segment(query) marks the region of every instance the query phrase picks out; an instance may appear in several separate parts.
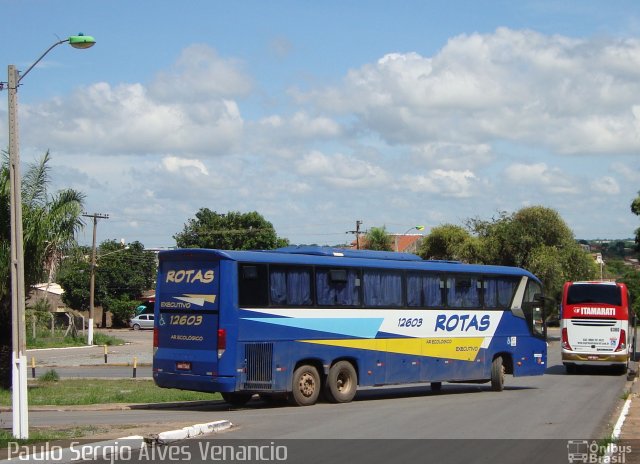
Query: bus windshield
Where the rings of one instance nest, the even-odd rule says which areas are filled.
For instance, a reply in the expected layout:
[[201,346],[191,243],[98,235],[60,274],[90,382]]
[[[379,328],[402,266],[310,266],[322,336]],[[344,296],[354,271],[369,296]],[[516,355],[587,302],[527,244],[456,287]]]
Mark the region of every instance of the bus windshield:
[[567,304],[595,303],[616,306],[621,306],[621,291],[619,287],[614,285],[584,285],[572,285],[569,289],[567,295]]

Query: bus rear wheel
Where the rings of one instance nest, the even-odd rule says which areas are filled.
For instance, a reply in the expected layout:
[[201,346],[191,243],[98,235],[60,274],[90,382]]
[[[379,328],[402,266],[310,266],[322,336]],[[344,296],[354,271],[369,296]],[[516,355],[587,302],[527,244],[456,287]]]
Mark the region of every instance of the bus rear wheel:
[[346,403],[352,401],[357,391],[357,374],[355,369],[351,363],[347,361],[339,361],[331,367],[327,376],[324,388],[325,395],[328,401],[335,403]]
[[503,363],[503,360],[501,356],[497,356],[492,362],[491,371],[491,389],[494,391],[503,391],[504,387],[504,375],[505,371]]
[[223,397],[224,401],[230,404],[235,407],[240,407],[245,405],[252,398],[252,394],[248,393],[228,392],[222,392],[221,395]]
[[302,406],[309,406],[315,404],[318,398],[320,391],[320,378],[317,369],[310,365],[302,365],[293,372],[292,387],[292,393],[290,400],[293,405]]

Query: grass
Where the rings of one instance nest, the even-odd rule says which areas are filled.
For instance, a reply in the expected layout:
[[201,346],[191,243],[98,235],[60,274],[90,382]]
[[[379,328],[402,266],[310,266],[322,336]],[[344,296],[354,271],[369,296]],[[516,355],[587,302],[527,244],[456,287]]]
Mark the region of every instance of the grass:
[[[43,331],[35,339],[30,335],[27,336],[27,349],[40,348],[55,348],[64,347],[83,346],[87,344],[87,340],[85,336],[80,335],[76,336],[65,336],[61,333],[55,334],[52,337],[49,332]],[[94,333],[94,345],[123,345],[125,342],[121,339],[100,333]]]
[[16,443],[21,446],[26,445],[54,440],[58,440],[79,438],[109,430],[105,428],[103,429],[95,426],[80,426],[72,428],[58,429],[53,428],[44,430],[30,429],[28,439],[17,439],[13,437],[12,431],[3,429],[0,429],[0,449],[7,448],[9,443]]
[[[54,405],[58,406],[118,403],[136,404],[143,403],[157,403],[181,401],[221,400],[220,394],[205,393],[161,388],[157,387],[152,380],[142,379],[121,379],[115,380],[93,379],[65,379],[56,381],[39,381],[28,384],[28,400],[29,406],[35,406]],[[11,390],[0,390],[0,406],[11,406]]]

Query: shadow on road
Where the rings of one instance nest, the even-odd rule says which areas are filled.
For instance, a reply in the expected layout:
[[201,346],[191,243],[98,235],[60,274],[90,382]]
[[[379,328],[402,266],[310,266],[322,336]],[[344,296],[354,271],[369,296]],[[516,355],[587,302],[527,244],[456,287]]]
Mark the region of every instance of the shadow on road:
[[582,375],[601,376],[621,376],[620,372],[615,367],[609,366],[578,366],[577,371],[573,374],[568,374],[563,364],[558,364],[549,367],[545,372],[545,375],[560,375],[562,376],[567,375],[578,376]]
[[[422,384],[419,386],[397,387],[367,388],[358,390],[353,402],[374,401],[418,397],[441,396],[483,393],[491,392],[490,385],[458,384],[444,384],[441,391],[431,391],[429,384]],[[286,407],[297,407],[288,404],[285,396],[267,397],[262,398],[258,394],[254,396],[245,406],[233,406],[221,400],[210,401],[166,403],[131,405],[131,409],[159,410],[194,411],[225,411],[247,409],[266,409]],[[515,386],[505,386],[505,391],[514,391],[535,389],[535,387]],[[321,396],[317,403],[327,403]]]

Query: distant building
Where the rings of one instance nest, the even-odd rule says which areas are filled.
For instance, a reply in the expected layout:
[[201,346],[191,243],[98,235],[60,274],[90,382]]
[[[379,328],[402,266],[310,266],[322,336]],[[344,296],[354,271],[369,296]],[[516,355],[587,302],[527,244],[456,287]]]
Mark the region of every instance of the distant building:
[[401,252],[418,254],[417,253],[420,245],[425,235],[419,234],[407,234],[403,235],[399,234],[389,234],[392,236],[393,240],[394,251]]
[[60,285],[56,283],[41,283],[33,286],[28,298],[26,302],[27,306],[34,306],[38,300],[45,300],[50,304],[51,311],[56,312],[60,311],[65,312],[66,307],[62,300],[62,296],[64,291]]
[[[413,253],[417,254],[420,245],[424,237],[422,234],[388,234],[392,239],[391,243],[392,247],[392,251],[407,253]],[[357,249],[357,244],[354,239],[346,248]],[[364,238],[364,234],[360,241],[362,245]]]

